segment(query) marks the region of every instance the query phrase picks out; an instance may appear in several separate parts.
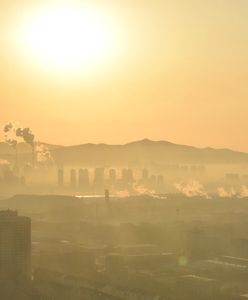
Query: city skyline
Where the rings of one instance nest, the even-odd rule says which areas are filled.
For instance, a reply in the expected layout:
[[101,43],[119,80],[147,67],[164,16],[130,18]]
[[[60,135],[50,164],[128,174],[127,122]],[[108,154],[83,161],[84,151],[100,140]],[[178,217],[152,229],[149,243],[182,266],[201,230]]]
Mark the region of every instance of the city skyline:
[[0,0],[0,273],[0,300],[196,300],[248,300],[248,144],[247,139],[248,83],[248,0]]

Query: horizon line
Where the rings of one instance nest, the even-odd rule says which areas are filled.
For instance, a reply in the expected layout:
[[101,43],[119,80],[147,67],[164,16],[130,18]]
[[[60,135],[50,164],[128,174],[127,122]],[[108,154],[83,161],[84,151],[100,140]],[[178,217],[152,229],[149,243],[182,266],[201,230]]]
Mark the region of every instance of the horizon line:
[[[94,145],[98,146],[102,145],[109,146],[124,146],[136,143],[147,142],[157,143],[162,142],[177,146],[188,147],[189,147],[201,150],[209,149],[216,150],[225,150],[242,153],[244,154],[248,154],[248,151],[242,150],[237,150],[232,148],[224,147],[218,147],[206,146],[200,147],[202,146],[196,146],[188,144],[182,144],[165,140],[158,140],[147,138],[143,138],[141,139],[133,140],[129,142],[121,143],[111,143],[97,142],[99,143],[88,142],[73,144],[60,144],[47,142],[35,141],[35,143],[40,144],[38,143],[42,144],[59,147],[75,147],[85,145]],[[0,140],[0,144],[5,144],[9,145],[3,139],[1,142]],[[17,144],[26,144],[25,142],[21,142]]]

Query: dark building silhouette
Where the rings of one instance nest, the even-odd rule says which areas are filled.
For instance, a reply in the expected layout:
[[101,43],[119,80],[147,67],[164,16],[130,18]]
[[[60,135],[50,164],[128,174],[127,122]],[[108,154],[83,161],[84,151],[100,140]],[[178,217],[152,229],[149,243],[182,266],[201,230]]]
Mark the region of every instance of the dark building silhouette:
[[109,182],[111,186],[115,186],[117,177],[116,172],[116,170],[114,169],[110,169],[109,172]]
[[127,179],[128,183],[132,183],[134,181],[133,170],[131,169],[127,169]]
[[71,187],[76,187],[77,183],[76,169],[75,171],[75,169],[71,169],[70,174],[70,183]]
[[124,168],[125,169],[122,169],[121,181],[122,181],[123,188],[127,188],[130,187],[130,186],[134,179],[133,176],[133,171],[132,169],[128,169]]
[[108,218],[109,217],[113,216],[112,215],[111,209],[110,198],[109,190],[107,188],[105,191],[105,200],[107,211]]
[[154,189],[156,188],[157,184],[157,177],[154,175],[152,175],[149,179],[149,188]]
[[63,187],[64,185],[64,173],[63,169],[59,169],[58,172],[58,185],[59,187]]
[[18,216],[18,212],[6,210],[8,211],[0,211],[0,298],[5,300],[24,299],[19,295],[28,293],[31,276],[31,220],[27,217]]
[[142,180],[143,182],[147,182],[148,181],[149,173],[148,169],[144,168],[142,172]]
[[78,173],[78,183],[79,189],[80,187],[83,192],[89,192],[90,186],[89,177],[89,173],[88,169],[80,169]]
[[161,187],[164,185],[164,179],[163,175],[159,175],[157,178],[157,184],[160,188]]
[[94,179],[93,186],[94,192],[101,193],[103,192],[104,188],[104,168],[96,168],[95,171],[94,175]]
[[121,179],[123,182],[127,182],[128,180],[128,171],[125,167],[124,169],[122,169],[121,175]]

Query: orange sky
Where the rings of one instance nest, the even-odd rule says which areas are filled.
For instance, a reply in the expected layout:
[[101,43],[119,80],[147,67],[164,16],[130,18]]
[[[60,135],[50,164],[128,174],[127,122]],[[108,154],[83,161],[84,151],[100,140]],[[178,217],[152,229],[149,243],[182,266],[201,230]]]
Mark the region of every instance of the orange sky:
[[[59,144],[74,144],[88,142],[123,143],[137,139],[148,138],[158,140],[165,140],[198,146],[228,147],[248,152],[248,117],[248,71],[248,1],[244,0],[165,0],[81,1],[103,10],[111,19],[116,20],[116,25],[119,29],[120,50],[113,59],[89,73],[69,73],[59,74],[41,66],[23,54],[12,42],[12,38],[18,30],[24,17],[31,13],[47,1],[32,0],[0,0],[0,92],[1,102],[0,119],[3,124],[10,120],[17,120],[24,126],[30,126],[41,141]],[[52,1],[58,6],[66,1]],[[70,5],[73,0],[67,1]]]

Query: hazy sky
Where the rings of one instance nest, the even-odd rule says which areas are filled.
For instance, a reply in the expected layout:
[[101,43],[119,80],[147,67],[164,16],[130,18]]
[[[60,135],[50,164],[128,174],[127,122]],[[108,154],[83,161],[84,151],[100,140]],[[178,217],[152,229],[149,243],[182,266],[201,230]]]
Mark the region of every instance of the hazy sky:
[[[89,142],[121,143],[144,138],[169,141],[200,146],[229,147],[248,152],[248,0],[121,0],[81,1],[90,4],[93,9],[101,9],[109,17],[118,34],[118,49],[113,58],[106,60],[104,64],[93,70],[75,73],[71,72],[56,72],[32,60],[20,50],[13,41],[24,19],[47,1],[29,0],[0,0],[0,94],[1,100],[0,121],[4,123],[10,120],[18,120],[24,126],[30,126],[41,141],[59,144],[73,144]],[[67,1],[56,1],[48,0],[49,5],[53,2],[59,6]],[[74,1],[70,0],[68,6]]]

